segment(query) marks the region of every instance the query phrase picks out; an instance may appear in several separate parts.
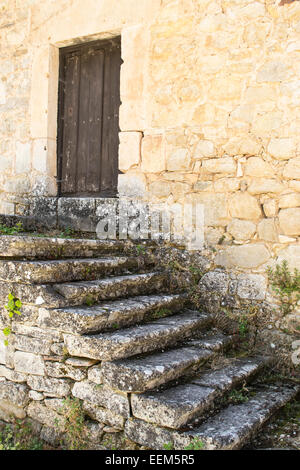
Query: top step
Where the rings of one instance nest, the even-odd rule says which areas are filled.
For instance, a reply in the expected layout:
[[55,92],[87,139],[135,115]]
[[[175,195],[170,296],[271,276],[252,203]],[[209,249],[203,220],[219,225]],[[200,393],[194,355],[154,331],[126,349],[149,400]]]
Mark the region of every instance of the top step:
[[100,256],[104,254],[126,253],[135,246],[130,241],[122,240],[107,240],[85,239],[72,239],[19,235],[2,235],[0,238],[0,258],[13,259],[51,259],[74,258],[88,258]]

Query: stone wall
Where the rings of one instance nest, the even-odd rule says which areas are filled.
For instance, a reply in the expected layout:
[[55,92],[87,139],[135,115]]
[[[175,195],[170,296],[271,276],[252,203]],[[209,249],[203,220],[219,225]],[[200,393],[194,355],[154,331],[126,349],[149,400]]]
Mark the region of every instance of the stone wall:
[[92,359],[65,356],[63,339],[63,335],[58,331],[31,326],[30,322],[15,327],[15,334],[9,338],[9,346],[4,346],[4,335],[0,332],[0,420],[13,423],[15,419],[29,418],[34,424],[33,430],[43,439],[55,446],[62,444],[66,417],[68,410],[65,401],[67,397],[72,399],[77,398],[81,400],[84,414],[87,418],[82,428],[83,440],[94,449],[103,447],[108,448],[114,444],[120,446],[125,422],[129,415],[129,401],[126,395],[115,392],[102,384],[100,362]]
[[83,11],[80,0],[51,1],[1,1],[0,102],[1,127],[0,134],[0,213],[26,213],[33,197],[56,196],[56,133],[58,54],[59,47],[90,40],[122,34],[122,53],[119,168],[124,173],[119,176],[119,196],[171,204],[200,203],[205,205],[206,245],[218,248],[217,265],[254,272],[264,270],[270,260],[286,259],[294,266],[299,266],[300,202],[299,69],[300,2],[280,2],[276,0],[174,0],[138,1],[121,0],[112,13],[111,1],[88,0]]

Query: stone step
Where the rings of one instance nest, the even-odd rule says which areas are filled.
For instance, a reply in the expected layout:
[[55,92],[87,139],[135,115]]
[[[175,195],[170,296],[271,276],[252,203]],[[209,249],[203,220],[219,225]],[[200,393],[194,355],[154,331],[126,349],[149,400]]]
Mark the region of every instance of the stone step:
[[294,387],[278,385],[258,390],[255,396],[249,399],[246,403],[235,405],[230,405],[214,416],[210,418],[198,427],[186,432],[181,432],[161,427],[155,425],[136,418],[132,418],[127,421],[125,427],[125,433],[128,438],[137,443],[152,449],[162,450],[167,444],[177,450],[182,450],[193,449],[193,445],[197,445],[207,450],[232,450],[241,449],[246,443],[251,438],[258,432],[269,418],[283,406],[295,397],[299,393],[300,387]]
[[125,257],[111,257],[95,259],[91,258],[83,259],[52,260],[44,261],[14,261],[0,260],[0,280],[7,281],[19,282],[37,284],[56,283],[79,280],[91,280],[114,273],[118,274],[127,269],[137,269],[141,266],[137,257]]
[[151,313],[163,314],[175,312],[182,308],[186,300],[186,295],[157,295],[139,296],[107,302],[102,302],[96,305],[90,306],[69,307],[57,309],[40,308],[38,322],[40,327],[47,328],[54,328],[65,333],[80,334],[94,333],[109,329],[123,327],[142,322]]
[[295,397],[300,390],[300,386],[292,387],[286,386],[272,386],[262,390],[257,391],[256,395],[243,404],[231,405],[216,415],[209,419],[202,425],[190,432],[183,433],[182,436],[175,436],[174,443],[176,448],[181,449],[192,443],[195,438],[203,442],[207,449],[212,450],[237,450],[244,446],[251,436],[259,431],[265,422],[277,411],[283,406]]
[[103,363],[101,376],[104,383],[115,389],[125,392],[143,392],[154,388],[166,383],[177,379],[180,377],[193,374],[204,363],[213,357],[216,351],[219,351],[221,344],[228,344],[228,338],[220,335],[209,341],[209,349],[206,348],[208,341],[203,341],[202,346],[200,341],[195,345],[189,346],[189,342],[182,347],[137,358],[132,358]]
[[96,257],[107,254],[119,253],[123,253],[133,247],[133,244],[125,241],[113,240],[75,239],[71,239],[51,237],[42,237],[26,235],[0,235],[0,258],[25,259],[42,259],[85,258]]
[[52,287],[67,300],[69,305],[78,305],[90,302],[95,303],[103,300],[149,294],[156,292],[168,291],[168,277],[166,273],[159,273],[155,272],[153,273],[137,274],[114,277],[92,281],[56,284]]
[[179,314],[142,325],[129,328],[111,333],[84,336],[64,335],[64,341],[67,349],[70,355],[84,357],[106,361],[110,361],[166,348],[183,341],[188,338],[197,331],[211,323],[212,319],[211,315],[194,311],[187,310]]
[[179,429],[194,421],[202,415],[207,409],[212,407],[216,398],[218,398],[229,390],[242,383],[248,381],[264,367],[269,362],[261,358],[248,358],[234,361],[229,365],[217,370],[213,370],[205,373],[193,379],[189,383],[181,385],[162,391],[151,392],[137,395],[133,393],[131,402],[133,416],[151,423],[174,429]]

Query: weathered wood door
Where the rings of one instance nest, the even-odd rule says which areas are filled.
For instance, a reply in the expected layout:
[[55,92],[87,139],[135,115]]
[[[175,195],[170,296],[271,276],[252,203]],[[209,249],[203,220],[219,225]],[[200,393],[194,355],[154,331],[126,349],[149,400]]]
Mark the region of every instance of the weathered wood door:
[[63,48],[60,52],[60,74],[58,124],[58,175],[60,196],[90,196],[111,197],[115,196],[117,191],[119,128],[120,82],[120,72],[121,58],[120,37],[116,39],[85,44],[80,46]]

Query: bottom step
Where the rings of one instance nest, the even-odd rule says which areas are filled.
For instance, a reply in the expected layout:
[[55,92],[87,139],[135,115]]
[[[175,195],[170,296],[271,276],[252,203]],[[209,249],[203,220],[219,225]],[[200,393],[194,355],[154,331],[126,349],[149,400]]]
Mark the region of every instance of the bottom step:
[[177,450],[183,450],[195,443],[203,443],[203,450],[237,450],[244,446],[249,439],[258,432],[265,422],[278,410],[296,396],[300,389],[300,387],[276,386],[272,386],[267,389],[257,392],[255,396],[245,403],[237,405],[231,405],[216,415],[210,418],[199,427],[187,432],[172,431],[165,428],[159,427],[138,419],[131,419],[127,421],[125,429],[126,436],[133,441],[152,449],[163,450],[165,446],[172,447]]

